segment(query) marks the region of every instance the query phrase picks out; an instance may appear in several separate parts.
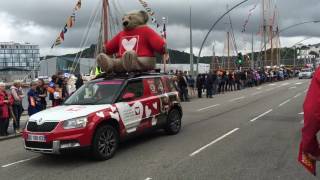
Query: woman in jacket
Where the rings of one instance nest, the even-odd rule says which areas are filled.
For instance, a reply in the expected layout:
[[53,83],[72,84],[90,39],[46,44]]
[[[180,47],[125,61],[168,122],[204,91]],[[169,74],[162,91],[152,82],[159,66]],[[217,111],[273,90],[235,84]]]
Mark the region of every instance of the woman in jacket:
[[10,114],[10,110],[9,107],[12,106],[13,102],[13,97],[6,93],[5,89],[5,85],[4,83],[0,83],[0,136],[7,136],[8,134],[7,130],[8,130]]
[[42,107],[41,105],[41,110],[42,110],[46,109],[47,105],[46,96],[47,98],[47,87],[46,89],[44,81],[43,79],[39,79],[38,81],[38,85],[37,90],[36,90],[40,98],[41,103]]
[[38,85],[38,83],[36,82],[32,82],[30,86],[30,89],[28,93],[28,104],[29,102],[28,111],[28,115],[31,116],[34,114],[35,114],[41,111],[42,107],[41,100],[39,96],[39,95],[36,90]]
[[14,82],[13,87],[12,85],[10,89],[11,91],[11,95],[12,95],[14,100],[12,108],[15,118],[16,118],[13,124],[14,129],[16,133],[19,133],[20,129],[20,119],[23,112],[22,99],[23,101],[24,96],[23,89],[22,91],[21,83],[19,82]]

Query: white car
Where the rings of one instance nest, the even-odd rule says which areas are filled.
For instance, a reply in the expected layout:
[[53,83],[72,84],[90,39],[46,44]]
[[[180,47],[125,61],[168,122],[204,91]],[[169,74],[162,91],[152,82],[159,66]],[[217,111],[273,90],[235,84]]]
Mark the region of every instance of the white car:
[[313,73],[314,73],[312,69],[302,69],[299,74],[299,79],[307,78],[310,79],[313,77]]

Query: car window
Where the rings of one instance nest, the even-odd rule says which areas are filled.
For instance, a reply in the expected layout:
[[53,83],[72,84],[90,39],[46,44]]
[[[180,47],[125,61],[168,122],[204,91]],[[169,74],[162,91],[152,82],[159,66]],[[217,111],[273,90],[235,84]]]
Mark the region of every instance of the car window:
[[136,80],[132,81],[129,81],[125,89],[123,94],[131,92],[129,93],[131,93],[135,94],[135,98],[141,98],[144,94],[144,87],[142,81],[143,80]]

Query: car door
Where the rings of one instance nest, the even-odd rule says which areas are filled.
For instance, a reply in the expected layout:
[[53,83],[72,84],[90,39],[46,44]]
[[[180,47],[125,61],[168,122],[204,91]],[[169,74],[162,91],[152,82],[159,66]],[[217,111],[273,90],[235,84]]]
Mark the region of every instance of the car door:
[[161,98],[164,94],[164,87],[160,77],[153,77],[155,78],[151,78],[145,79],[146,83],[145,84],[147,87],[149,91],[150,95],[147,102],[146,103],[146,118],[149,118],[150,123],[151,121],[151,126],[155,126],[163,124],[164,120],[161,115],[162,115],[162,110],[161,112],[162,104]]
[[[140,79],[136,79],[134,80],[130,80],[124,88],[122,93],[121,93],[119,101],[115,104],[118,110],[121,120],[122,121],[127,133],[132,133],[137,131],[141,123],[144,118],[144,111],[146,103],[145,99],[146,95],[145,93],[143,81]],[[134,96],[130,99],[124,99],[125,94],[133,94]]]

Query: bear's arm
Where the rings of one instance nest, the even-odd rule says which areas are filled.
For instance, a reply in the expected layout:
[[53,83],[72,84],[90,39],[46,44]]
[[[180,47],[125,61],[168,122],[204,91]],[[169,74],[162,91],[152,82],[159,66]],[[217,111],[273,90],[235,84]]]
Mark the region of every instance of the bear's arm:
[[120,33],[113,38],[113,39],[108,42],[105,42],[105,52],[107,55],[111,55],[115,54],[119,52],[119,45],[120,37]]
[[150,28],[149,27],[147,31],[148,37],[148,42],[150,46],[151,46],[154,51],[160,54],[164,54],[166,50],[165,45],[166,47],[166,43],[165,40],[152,29]]

